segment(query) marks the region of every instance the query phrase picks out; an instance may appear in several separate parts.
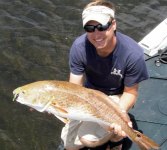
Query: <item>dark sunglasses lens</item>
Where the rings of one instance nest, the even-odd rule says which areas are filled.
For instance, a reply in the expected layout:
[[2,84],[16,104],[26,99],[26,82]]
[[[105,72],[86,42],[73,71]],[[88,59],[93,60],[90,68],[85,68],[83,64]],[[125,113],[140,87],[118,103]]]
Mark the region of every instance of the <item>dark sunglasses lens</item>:
[[84,28],[86,32],[94,32],[95,30],[95,26],[91,25],[85,25]]
[[97,27],[98,30],[100,31],[104,31],[108,29],[109,25],[108,24],[106,25],[101,25],[100,23]]
[[105,31],[106,30],[110,27],[111,23],[110,22],[105,25],[103,25],[99,24],[95,26],[93,25],[85,25],[84,28],[86,32],[94,32],[97,27],[98,32],[99,31]]

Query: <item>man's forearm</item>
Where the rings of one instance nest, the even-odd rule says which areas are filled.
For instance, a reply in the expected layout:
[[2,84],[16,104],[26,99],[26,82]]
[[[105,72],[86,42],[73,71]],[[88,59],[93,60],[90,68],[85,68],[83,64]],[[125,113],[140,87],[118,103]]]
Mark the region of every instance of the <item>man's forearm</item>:
[[133,107],[136,102],[138,94],[138,84],[132,87],[125,87],[124,91],[120,99],[120,103],[119,103],[121,108],[127,112]]
[[80,85],[82,86],[83,84],[83,75],[76,75],[72,73],[70,73],[69,82]]

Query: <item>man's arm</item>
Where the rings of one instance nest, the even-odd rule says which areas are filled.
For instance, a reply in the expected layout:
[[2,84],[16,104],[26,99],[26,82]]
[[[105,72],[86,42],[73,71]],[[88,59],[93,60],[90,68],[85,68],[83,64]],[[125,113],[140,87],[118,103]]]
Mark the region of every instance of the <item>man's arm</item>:
[[120,99],[120,103],[119,104],[121,108],[127,112],[133,107],[136,102],[138,94],[138,87],[139,85],[137,84],[131,87],[126,87],[125,86],[124,91]]
[[[139,85],[137,84],[131,87],[126,87],[125,86],[124,91],[120,99],[119,104],[121,108],[123,111],[124,113],[124,110],[126,114],[132,107],[133,107],[136,102],[138,94],[138,87]],[[122,132],[121,126],[116,124],[112,124],[111,127],[113,130],[114,128],[114,133],[120,136],[126,137],[127,136],[123,130]],[[129,119],[128,125],[131,127],[132,127],[132,123]]]
[[83,85],[84,75],[83,74],[81,75],[76,75],[72,73],[70,73],[69,82],[83,86],[81,85]]

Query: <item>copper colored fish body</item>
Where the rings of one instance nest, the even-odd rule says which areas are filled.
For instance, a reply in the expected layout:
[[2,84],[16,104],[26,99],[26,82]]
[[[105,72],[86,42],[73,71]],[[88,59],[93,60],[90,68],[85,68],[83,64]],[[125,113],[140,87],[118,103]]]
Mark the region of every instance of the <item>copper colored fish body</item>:
[[159,145],[149,138],[143,134],[129,127],[127,123],[127,118],[125,114],[121,110],[118,105],[111,100],[108,96],[103,93],[99,91],[94,90],[85,88],[81,86],[64,81],[49,80],[51,81],[40,81],[28,84],[24,86],[18,88],[13,91],[14,96],[14,100],[15,100],[23,104],[33,108],[38,111],[42,112],[46,111],[53,114],[57,117],[64,122],[68,121],[68,119],[71,119],[85,121],[91,121],[96,122],[102,124],[109,125],[113,123],[119,124],[131,140],[137,144],[141,150],[159,149]]

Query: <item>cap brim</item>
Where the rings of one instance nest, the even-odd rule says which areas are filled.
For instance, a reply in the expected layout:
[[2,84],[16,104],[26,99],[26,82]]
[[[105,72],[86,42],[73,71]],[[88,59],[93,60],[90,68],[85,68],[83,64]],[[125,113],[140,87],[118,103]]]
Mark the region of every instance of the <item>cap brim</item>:
[[83,26],[84,26],[90,21],[96,21],[103,25],[106,25],[110,19],[110,16],[109,15],[99,14],[92,14],[90,15],[89,15],[83,19]]

